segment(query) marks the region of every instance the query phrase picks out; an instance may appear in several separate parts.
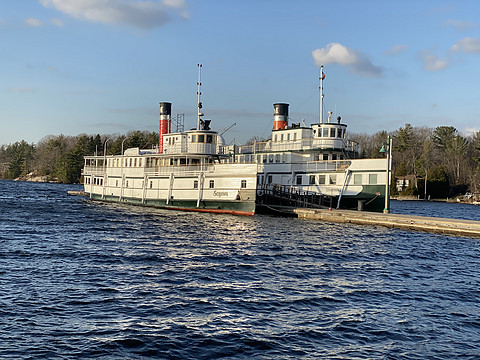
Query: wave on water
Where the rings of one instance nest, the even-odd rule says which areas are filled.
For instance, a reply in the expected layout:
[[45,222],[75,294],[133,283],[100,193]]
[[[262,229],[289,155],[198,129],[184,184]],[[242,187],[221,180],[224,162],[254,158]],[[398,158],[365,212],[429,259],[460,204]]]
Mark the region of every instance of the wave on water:
[[0,181],[0,307],[0,359],[219,359],[224,358],[257,359],[471,359],[480,358],[480,243],[478,239],[411,232],[391,229],[265,216],[245,217],[184,212],[94,202],[65,194],[72,186],[53,184],[37,184]]

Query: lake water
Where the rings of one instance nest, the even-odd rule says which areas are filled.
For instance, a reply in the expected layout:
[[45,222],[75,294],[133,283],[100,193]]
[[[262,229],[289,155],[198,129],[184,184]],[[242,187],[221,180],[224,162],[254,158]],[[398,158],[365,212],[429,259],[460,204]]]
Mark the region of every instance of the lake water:
[[[94,203],[80,197],[67,195],[67,190],[80,189],[75,186],[0,181],[0,359],[357,359],[480,359],[480,239],[415,232],[376,227],[326,223],[315,221],[266,216],[247,217],[168,211],[115,204]],[[478,219],[480,208],[472,205],[392,201],[392,212],[424,215]]]

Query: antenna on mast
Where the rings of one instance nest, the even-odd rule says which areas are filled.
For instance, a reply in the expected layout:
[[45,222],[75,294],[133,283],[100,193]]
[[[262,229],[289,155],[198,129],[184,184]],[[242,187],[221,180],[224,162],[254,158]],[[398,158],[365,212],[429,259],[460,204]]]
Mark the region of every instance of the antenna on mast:
[[320,123],[323,123],[323,100],[324,96],[323,89],[323,80],[325,79],[325,75],[323,72],[323,65],[321,65],[320,72],[319,81],[320,79],[320,88],[319,86],[320,94]]
[[198,104],[197,123],[197,130],[200,130],[201,118],[201,117],[205,115],[201,112],[202,104],[200,100],[201,92],[201,72],[202,64],[197,64],[198,68],[198,72],[197,93]]

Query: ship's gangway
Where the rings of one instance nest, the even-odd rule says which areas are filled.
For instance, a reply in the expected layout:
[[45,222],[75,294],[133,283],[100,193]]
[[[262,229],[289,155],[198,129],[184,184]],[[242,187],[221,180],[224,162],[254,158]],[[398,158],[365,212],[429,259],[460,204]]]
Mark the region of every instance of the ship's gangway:
[[281,185],[277,184],[259,184],[257,188],[257,198],[256,196],[257,209],[263,210],[278,209],[283,207],[306,208],[316,209],[327,208],[332,208],[334,201],[334,197],[314,192],[301,190],[294,186]]

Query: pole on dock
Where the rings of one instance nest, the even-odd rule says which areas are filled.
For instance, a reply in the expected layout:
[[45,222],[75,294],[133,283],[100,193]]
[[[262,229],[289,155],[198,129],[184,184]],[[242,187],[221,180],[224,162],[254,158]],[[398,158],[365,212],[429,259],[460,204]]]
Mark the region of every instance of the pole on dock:
[[386,174],[385,197],[385,206],[383,212],[387,214],[390,213],[390,181],[391,175],[390,177],[391,169],[391,155],[392,141],[393,139],[389,136],[388,135],[387,142],[382,144],[382,148],[379,152],[386,152],[386,158],[387,162],[386,167]]

